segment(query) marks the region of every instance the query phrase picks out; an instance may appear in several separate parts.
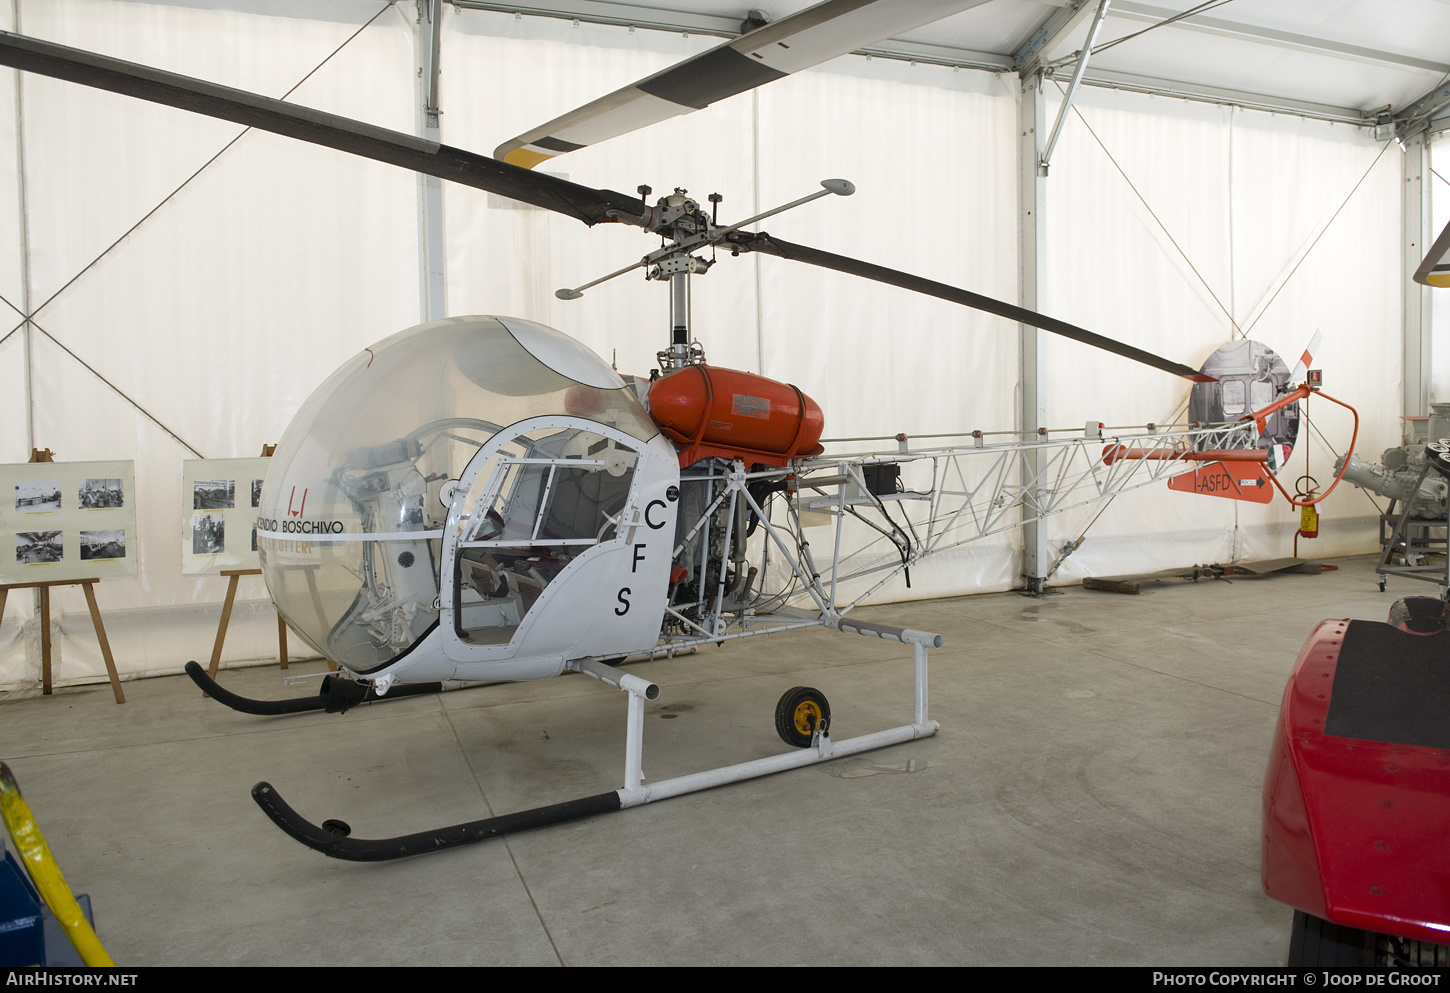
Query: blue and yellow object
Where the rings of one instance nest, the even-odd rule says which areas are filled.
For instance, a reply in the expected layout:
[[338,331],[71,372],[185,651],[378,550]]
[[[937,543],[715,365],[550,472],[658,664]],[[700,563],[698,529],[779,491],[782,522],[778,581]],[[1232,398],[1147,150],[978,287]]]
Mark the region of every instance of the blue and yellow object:
[[67,884],[7,764],[0,762],[0,814],[19,857],[19,862],[8,851],[0,869],[0,906],[5,910],[0,916],[0,962],[19,965],[45,963],[43,920],[38,901],[42,900],[77,951],[85,965],[107,967],[115,964],[97,937],[85,913]]

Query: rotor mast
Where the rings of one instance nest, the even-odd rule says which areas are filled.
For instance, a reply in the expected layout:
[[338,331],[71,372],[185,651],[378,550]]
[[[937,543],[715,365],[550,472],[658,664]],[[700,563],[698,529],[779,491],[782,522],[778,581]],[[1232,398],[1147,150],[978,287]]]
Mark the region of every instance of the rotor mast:
[[661,353],[661,364],[665,371],[681,367],[689,362],[690,331],[689,327],[690,311],[690,271],[681,271],[670,275],[671,343],[667,352]]
[[[713,192],[707,198],[711,205],[709,214],[681,187],[662,197],[652,206],[646,205],[643,215],[628,220],[662,236],[664,244],[632,265],[577,287],[556,290],[556,297],[563,300],[579,299],[586,289],[642,266],[647,280],[668,280],[670,285],[670,335],[668,348],[656,353],[662,374],[704,361],[703,349],[692,340],[690,328],[690,276],[706,273],[716,259],[691,254],[694,250],[727,241],[743,227],[829,194],[850,196],[856,189],[847,179],[822,180],[820,190],[727,226],[718,225],[718,206],[724,197]],[[652,191],[649,186],[641,185],[636,189],[645,204]],[[740,245],[730,244],[732,254],[739,254]]]

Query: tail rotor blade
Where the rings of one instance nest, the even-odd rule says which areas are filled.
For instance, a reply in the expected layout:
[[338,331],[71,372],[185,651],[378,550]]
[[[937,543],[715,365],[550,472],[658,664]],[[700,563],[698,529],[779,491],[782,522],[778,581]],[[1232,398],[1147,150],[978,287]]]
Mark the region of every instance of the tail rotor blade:
[[1322,340],[1322,332],[1316,330],[1309,344],[1302,354],[1291,373],[1287,382],[1290,385],[1302,383],[1313,360],[1313,356],[1317,353]]

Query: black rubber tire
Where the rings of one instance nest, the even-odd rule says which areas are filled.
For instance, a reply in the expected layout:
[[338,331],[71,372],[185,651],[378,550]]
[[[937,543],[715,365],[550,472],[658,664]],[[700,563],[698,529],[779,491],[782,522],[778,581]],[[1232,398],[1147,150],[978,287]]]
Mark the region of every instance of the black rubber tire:
[[795,747],[808,747],[811,743],[816,723],[825,723],[829,729],[830,707],[825,695],[818,690],[810,687],[796,686],[787,691],[778,702],[775,715],[776,730],[784,742]]
[[1417,634],[1431,634],[1444,630],[1445,624],[1446,602],[1438,597],[1410,596],[1399,599],[1391,606],[1388,616],[1388,623],[1392,626],[1402,628]]
[[1377,936],[1377,966],[1393,968],[1450,968],[1450,946],[1419,940],[1402,938],[1382,934]]
[[1287,966],[1303,966],[1374,967],[1376,959],[1376,933],[1365,930],[1337,925],[1297,910],[1294,914]]

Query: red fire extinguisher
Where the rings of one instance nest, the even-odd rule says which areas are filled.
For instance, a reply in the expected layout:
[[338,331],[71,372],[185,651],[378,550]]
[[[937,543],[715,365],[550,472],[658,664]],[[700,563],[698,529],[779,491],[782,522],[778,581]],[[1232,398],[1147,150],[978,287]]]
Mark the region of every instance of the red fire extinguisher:
[[[1300,506],[1300,525],[1295,537],[1294,553],[1297,558],[1297,542],[1299,537],[1310,539],[1317,538],[1319,533],[1319,515],[1316,504],[1308,503]],[[1311,485],[1303,492],[1297,494],[1304,499],[1311,499],[1317,495],[1317,487]],[[1301,488],[1296,486],[1296,491]]]

